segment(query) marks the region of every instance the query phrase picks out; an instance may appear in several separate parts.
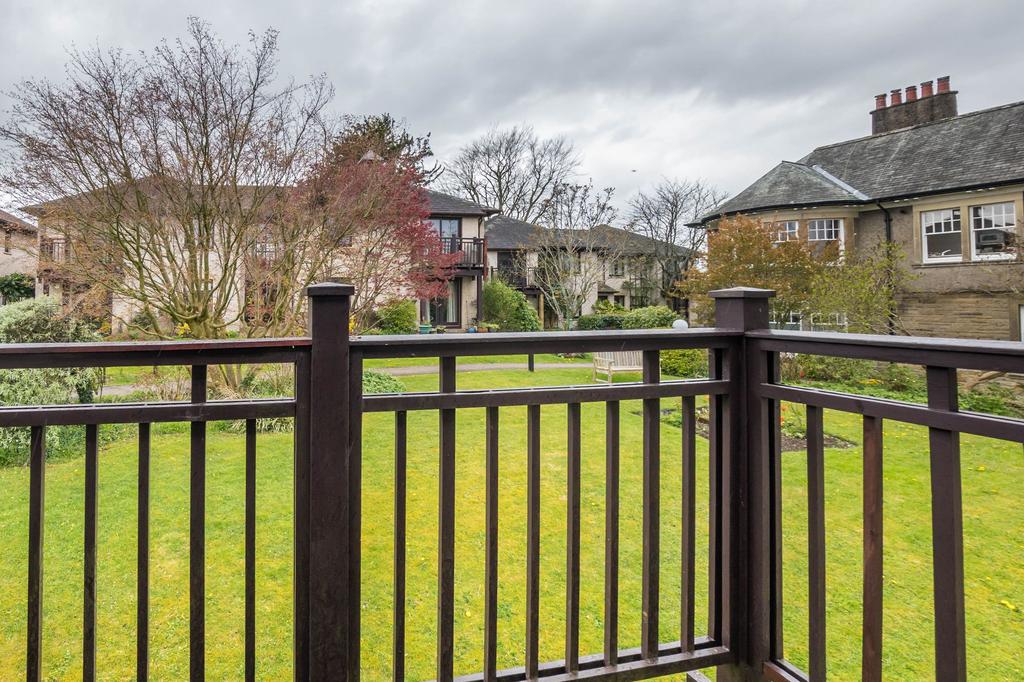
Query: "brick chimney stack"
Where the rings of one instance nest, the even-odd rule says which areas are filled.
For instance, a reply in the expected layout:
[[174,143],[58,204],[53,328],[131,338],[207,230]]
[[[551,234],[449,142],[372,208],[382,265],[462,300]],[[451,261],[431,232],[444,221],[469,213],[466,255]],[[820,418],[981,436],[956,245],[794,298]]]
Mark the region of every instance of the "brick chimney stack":
[[907,86],[905,92],[901,89],[891,90],[888,99],[885,94],[875,96],[875,109],[871,112],[873,136],[901,129],[956,117],[958,113],[957,108],[957,91],[950,89],[950,79],[948,75],[937,79],[937,88],[933,91],[933,81],[922,82],[920,96],[916,86]]

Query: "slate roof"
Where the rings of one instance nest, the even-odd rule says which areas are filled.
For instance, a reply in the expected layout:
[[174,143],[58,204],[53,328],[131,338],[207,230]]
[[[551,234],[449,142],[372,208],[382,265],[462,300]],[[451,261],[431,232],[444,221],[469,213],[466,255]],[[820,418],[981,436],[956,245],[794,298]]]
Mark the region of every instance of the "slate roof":
[[526,248],[530,242],[534,231],[542,229],[541,227],[528,222],[512,218],[501,214],[490,216],[485,224],[486,228],[485,233],[488,249],[503,250],[513,250]]
[[856,195],[837,184],[818,171],[805,164],[783,161],[747,188],[721,205],[715,214],[736,213],[763,207],[773,207],[856,202],[860,200]]
[[426,188],[431,215],[444,216],[472,216],[483,217],[497,213],[496,209],[483,206],[474,202]]
[[36,227],[30,223],[21,219],[14,215],[0,209],[0,223],[5,224],[17,229],[27,232],[36,233]]
[[[536,233],[547,228],[524,221],[497,214],[487,220],[485,233],[488,250],[505,250],[528,249]],[[615,248],[626,254],[639,254],[650,253],[655,250],[655,240],[630,231],[608,225],[598,225],[591,229],[597,234],[588,241],[590,245],[599,246],[603,243],[610,245],[615,244]],[[688,249],[677,246],[680,256],[685,258]],[[616,242],[623,240],[621,245]]]
[[819,147],[795,163],[784,162],[702,219],[701,223],[723,215],[764,209],[816,205],[856,204],[1007,184],[1024,181],[1024,102],[1017,102],[908,128]]

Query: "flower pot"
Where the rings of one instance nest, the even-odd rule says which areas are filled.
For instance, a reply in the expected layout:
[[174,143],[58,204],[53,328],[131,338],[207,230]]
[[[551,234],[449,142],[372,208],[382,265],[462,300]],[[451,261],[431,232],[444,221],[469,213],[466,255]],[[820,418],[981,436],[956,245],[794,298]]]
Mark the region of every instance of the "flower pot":
[[419,334],[429,334],[433,331],[433,326],[429,324],[419,324]]

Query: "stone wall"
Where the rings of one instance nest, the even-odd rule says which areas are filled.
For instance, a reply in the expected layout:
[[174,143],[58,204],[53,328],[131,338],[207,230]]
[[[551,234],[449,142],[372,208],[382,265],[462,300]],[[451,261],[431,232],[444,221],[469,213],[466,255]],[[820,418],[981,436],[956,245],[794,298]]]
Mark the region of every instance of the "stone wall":
[[947,293],[943,294],[921,293],[914,294],[908,293],[899,298],[899,315],[906,330],[913,335],[980,339],[1019,340],[1019,306],[1022,302],[1009,295],[996,295],[984,293]]

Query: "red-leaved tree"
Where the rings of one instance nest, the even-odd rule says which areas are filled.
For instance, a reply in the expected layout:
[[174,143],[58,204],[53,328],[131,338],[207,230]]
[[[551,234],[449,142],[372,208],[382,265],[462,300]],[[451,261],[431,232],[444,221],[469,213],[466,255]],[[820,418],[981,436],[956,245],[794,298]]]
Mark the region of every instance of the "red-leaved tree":
[[[428,222],[428,203],[417,168],[390,160],[351,161],[330,155],[292,190],[285,214],[270,227],[272,242],[287,247],[267,262],[261,276],[273,292],[294,287],[289,283],[337,278],[355,285],[352,312],[355,331],[370,327],[373,309],[394,298],[430,298],[444,296],[458,254],[444,254],[440,238]],[[301,302],[292,299],[286,312],[278,309],[265,317],[270,320],[301,314]]]

